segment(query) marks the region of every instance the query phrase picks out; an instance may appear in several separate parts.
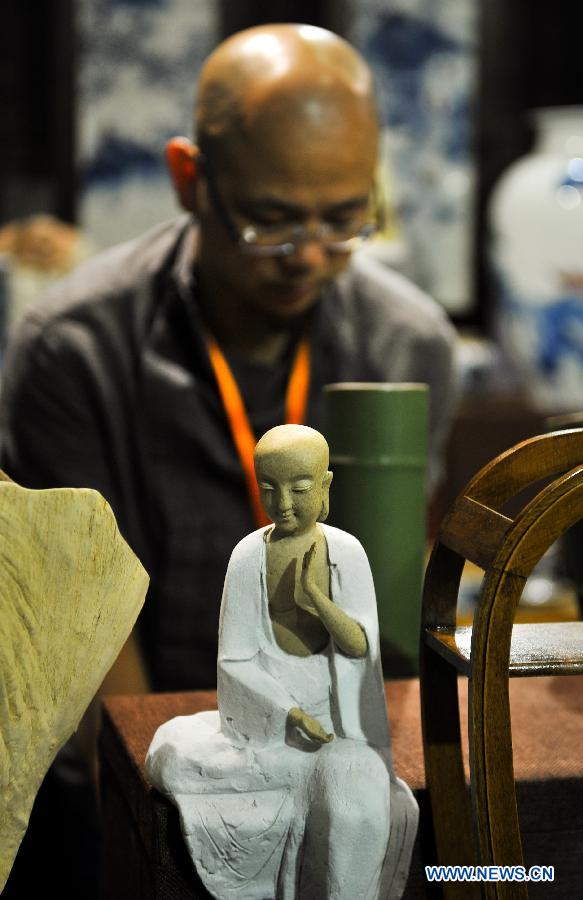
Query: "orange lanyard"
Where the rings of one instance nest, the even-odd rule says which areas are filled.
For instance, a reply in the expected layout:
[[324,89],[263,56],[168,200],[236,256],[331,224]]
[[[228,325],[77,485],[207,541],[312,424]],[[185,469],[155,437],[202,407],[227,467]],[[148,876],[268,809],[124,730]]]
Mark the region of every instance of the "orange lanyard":
[[[225,357],[214,339],[208,338],[208,352],[232,435],[244,473],[250,501],[254,516],[260,527],[269,524],[270,520],[266,516],[262,508],[259,497],[259,491],[254,471],[253,456],[256,440],[247,415],[241,394]],[[305,337],[299,344],[294,360],[286,392],[285,407],[285,424],[303,424],[306,413],[310,376],[310,359],[309,342]]]

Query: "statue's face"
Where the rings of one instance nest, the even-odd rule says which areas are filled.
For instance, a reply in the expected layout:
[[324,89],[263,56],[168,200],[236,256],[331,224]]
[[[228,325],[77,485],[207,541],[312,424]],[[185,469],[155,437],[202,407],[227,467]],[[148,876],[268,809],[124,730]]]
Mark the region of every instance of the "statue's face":
[[319,518],[328,495],[332,474],[326,471],[326,462],[322,459],[321,454],[307,446],[296,449],[267,454],[259,457],[256,463],[256,470],[262,504],[267,515],[275,523],[274,536],[288,536],[305,534],[311,530]]

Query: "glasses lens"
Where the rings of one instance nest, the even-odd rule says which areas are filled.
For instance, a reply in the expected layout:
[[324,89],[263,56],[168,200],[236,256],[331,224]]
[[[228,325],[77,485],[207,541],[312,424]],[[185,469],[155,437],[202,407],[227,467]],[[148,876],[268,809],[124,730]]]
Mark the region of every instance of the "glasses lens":
[[347,252],[354,249],[378,230],[375,224],[369,223],[359,227],[352,222],[348,224],[324,223],[317,230],[313,231],[302,226],[248,226],[241,231],[241,244],[252,252],[264,253],[272,251],[276,253],[289,254],[298,244],[311,240],[320,240],[329,249],[333,252]]
[[357,233],[343,240],[336,240],[332,239],[324,241],[326,248],[331,252],[352,252],[356,250],[365,242],[377,232],[378,226],[373,223],[369,223],[359,229]]
[[241,235],[243,242],[251,246],[278,246],[289,242],[294,239],[297,239],[296,229],[287,226],[282,226],[247,226],[242,230]]

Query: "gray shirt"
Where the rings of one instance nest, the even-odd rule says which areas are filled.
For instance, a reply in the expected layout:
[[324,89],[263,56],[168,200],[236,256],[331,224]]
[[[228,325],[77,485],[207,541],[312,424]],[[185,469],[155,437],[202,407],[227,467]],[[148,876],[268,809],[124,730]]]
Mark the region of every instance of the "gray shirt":
[[[222,585],[230,553],[240,539],[255,528],[243,478],[202,335],[192,271],[193,224],[183,217],[155,228],[138,239],[99,254],[61,282],[25,318],[6,359],[1,402],[2,466],[14,480],[27,487],[80,486],[97,488],[111,504],[121,530],[151,575],[151,586],[140,622],[141,641],[154,687],[161,690],[201,688],[215,684],[218,617]],[[312,369],[307,424],[321,426],[321,390],[325,383],[344,381],[422,381],[431,385],[431,454],[433,470],[437,470],[453,401],[452,328],[437,305],[408,281],[367,258],[355,257],[349,268],[323,294],[314,311],[311,327]],[[275,367],[252,365],[229,357],[257,436],[284,419],[284,395],[293,349]]]

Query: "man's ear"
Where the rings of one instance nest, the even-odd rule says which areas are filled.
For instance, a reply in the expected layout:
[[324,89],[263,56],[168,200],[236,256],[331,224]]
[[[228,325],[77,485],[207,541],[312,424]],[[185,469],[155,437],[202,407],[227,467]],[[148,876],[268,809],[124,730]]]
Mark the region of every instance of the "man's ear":
[[196,187],[198,182],[199,166],[198,161],[199,149],[186,138],[182,137],[174,137],[167,142],[166,149],[166,160],[180,204],[186,211],[195,213],[197,209]]

